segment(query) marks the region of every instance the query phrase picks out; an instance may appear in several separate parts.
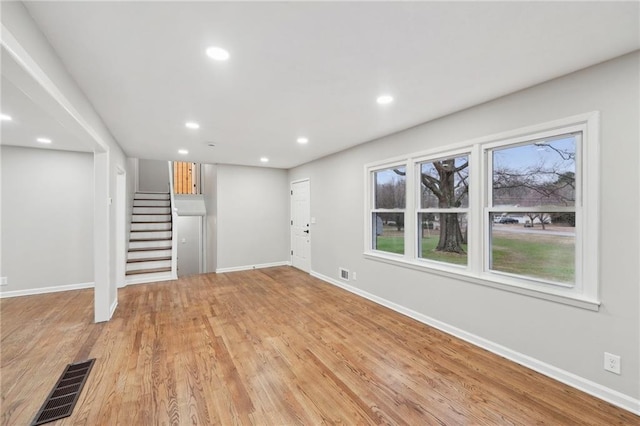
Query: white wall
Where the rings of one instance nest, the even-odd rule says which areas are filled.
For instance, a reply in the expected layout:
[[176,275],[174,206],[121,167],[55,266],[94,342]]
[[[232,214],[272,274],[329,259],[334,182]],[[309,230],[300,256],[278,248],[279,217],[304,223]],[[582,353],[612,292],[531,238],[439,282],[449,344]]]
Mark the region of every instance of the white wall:
[[202,193],[205,201],[206,213],[204,220],[204,244],[205,256],[203,268],[205,272],[215,272],[217,267],[217,166],[210,164],[201,164],[202,182]]
[[221,270],[277,263],[285,263],[290,261],[289,248],[289,186],[286,170],[224,165],[218,165],[217,170],[217,271]]
[[95,153],[94,160],[94,207],[95,211],[93,232],[94,240],[94,277],[96,297],[95,314],[96,321],[108,320],[117,303],[117,292],[116,283],[111,272],[115,267],[115,203],[109,203],[109,199],[115,199],[117,168],[127,171],[127,166],[125,154],[81,90],[22,4],[18,2],[2,2],[0,5],[2,10],[3,44],[27,70],[77,122],[80,128],[86,133]]
[[[339,265],[357,273],[358,280],[348,283],[358,289],[538,360],[587,380],[589,386],[594,383],[625,394],[620,398],[633,407],[640,398],[640,278],[638,269],[639,249],[639,132],[639,67],[640,53],[631,54],[452,115],[383,138],[293,169],[289,174],[289,181],[309,177],[311,181],[311,216],[316,217],[311,248],[312,271],[336,280]],[[408,269],[364,258],[364,164],[371,162],[549,121],[595,110],[601,111],[601,269],[600,292],[602,304],[599,313],[487,287],[426,272]],[[603,355],[605,351],[620,355],[622,359],[622,375],[616,375],[603,370]]]
[[11,292],[67,285],[93,283],[93,167],[93,154],[6,146],[0,146],[2,182],[2,274],[7,277],[9,285],[1,288],[2,292]]
[[169,176],[168,161],[139,159],[138,162],[138,166],[139,192],[169,192]]

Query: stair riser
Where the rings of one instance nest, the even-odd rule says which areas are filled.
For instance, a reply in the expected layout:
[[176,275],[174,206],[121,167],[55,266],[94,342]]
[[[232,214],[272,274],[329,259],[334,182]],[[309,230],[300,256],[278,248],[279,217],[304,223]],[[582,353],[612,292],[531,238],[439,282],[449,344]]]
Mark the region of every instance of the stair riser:
[[147,231],[160,230],[167,231],[171,230],[171,223],[131,223],[131,231]]
[[139,192],[134,195],[134,200],[141,199],[155,199],[166,200],[170,199],[170,195],[167,193],[141,193]]
[[142,259],[144,258],[167,257],[171,257],[172,252],[170,248],[166,250],[143,251],[137,252],[129,252],[127,256],[128,260]]
[[146,269],[160,268],[167,267],[171,267],[171,260],[165,260],[163,261],[150,261],[146,262],[128,263],[126,267],[126,271],[138,271]]
[[130,241],[144,239],[162,239],[171,238],[171,231],[144,231],[140,232],[130,232]]
[[133,213],[134,215],[138,214],[157,215],[166,215],[171,213],[170,208],[166,207],[133,207]]
[[170,200],[134,200],[134,204],[133,205],[134,207],[139,206],[150,206],[169,207],[170,205]]
[[133,214],[132,217],[132,222],[166,222],[172,220],[170,214],[164,215],[142,214]]
[[145,248],[167,248],[171,249],[172,245],[172,240],[164,240],[162,241],[130,241],[129,246],[130,249]]

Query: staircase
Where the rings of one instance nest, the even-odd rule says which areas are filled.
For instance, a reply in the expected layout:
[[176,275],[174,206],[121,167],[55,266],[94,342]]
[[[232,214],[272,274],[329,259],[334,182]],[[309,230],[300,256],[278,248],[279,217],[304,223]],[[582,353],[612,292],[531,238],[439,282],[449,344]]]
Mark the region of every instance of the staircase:
[[172,220],[170,195],[166,193],[137,192],[134,197],[130,235],[126,269],[126,284],[140,283],[167,280],[172,278]]

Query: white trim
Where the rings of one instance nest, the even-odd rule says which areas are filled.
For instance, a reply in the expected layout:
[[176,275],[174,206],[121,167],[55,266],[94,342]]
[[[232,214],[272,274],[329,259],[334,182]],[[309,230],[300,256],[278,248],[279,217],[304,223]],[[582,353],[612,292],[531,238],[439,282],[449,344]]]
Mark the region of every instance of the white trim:
[[116,165],[115,221],[115,270],[116,288],[122,288],[126,286],[125,278],[126,274],[127,250],[126,230],[127,224],[127,176],[126,171],[121,165]]
[[248,265],[233,267],[221,268],[217,268],[215,272],[218,273],[223,273],[243,271],[257,269],[267,268],[281,266],[291,266],[291,261],[281,261],[283,262],[263,263],[265,264]]
[[477,275],[468,271],[464,265],[458,265],[424,259],[409,261],[397,254],[378,252],[366,252],[363,256],[367,259],[378,261],[398,266],[447,277],[453,279],[459,280],[536,298],[594,311],[599,311],[600,301],[583,296],[579,296],[563,287],[556,284],[546,285],[543,281],[535,280],[535,284],[527,284],[526,280],[503,279],[498,273]]
[[[171,257],[171,279],[177,279],[177,268],[178,270],[177,259],[178,231],[177,220],[178,216],[175,202],[174,185],[174,172],[173,161],[169,161],[167,162],[169,173],[169,190],[171,210],[170,211],[172,223],[172,241],[171,248],[172,252]],[[202,253],[199,249],[200,255]]]
[[118,305],[118,301],[119,300],[115,299],[110,308],[110,314],[109,318],[110,320],[113,316]]
[[7,298],[25,296],[43,294],[76,290],[91,288],[94,288],[94,282],[88,282],[84,283],[81,283],[37,288],[21,290],[5,291],[0,291],[0,298]]
[[379,304],[406,316],[496,354],[523,366],[531,369],[553,379],[622,408],[640,416],[640,400],[582,377],[506,347],[433,318],[415,311],[342,282],[312,271],[311,276],[341,288]]

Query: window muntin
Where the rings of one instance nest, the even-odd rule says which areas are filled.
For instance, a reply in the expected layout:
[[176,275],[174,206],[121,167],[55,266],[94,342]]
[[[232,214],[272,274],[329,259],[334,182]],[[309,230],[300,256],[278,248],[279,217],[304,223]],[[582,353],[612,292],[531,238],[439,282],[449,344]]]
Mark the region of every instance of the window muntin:
[[417,258],[457,265],[467,265],[467,236],[469,197],[469,153],[450,156],[427,160],[418,164],[418,176],[420,192],[420,204],[417,210],[418,230]]
[[406,199],[406,165],[401,165],[378,170],[372,172],[373,192],[373,206],[371,220],[371,232],[372,236],[371,247],[374,250],[401,255],[405,253],[405,239],[404,230]]

